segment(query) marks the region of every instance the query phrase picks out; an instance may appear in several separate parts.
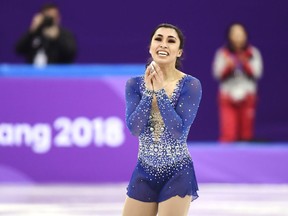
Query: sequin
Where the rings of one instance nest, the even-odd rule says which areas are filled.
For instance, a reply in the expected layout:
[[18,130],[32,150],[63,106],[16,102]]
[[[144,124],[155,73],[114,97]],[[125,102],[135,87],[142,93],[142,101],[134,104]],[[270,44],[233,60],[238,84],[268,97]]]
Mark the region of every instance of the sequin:
[[[180,175],[184,178],[191,178],[191,174],[192,160],[187,147],[187,138],[189,131],[197,112],[202,95],[200,81],[188,74],[179,80],[174,90],[169,97],[163,88],[154,92],[145,88],[144,77],[138,77],[130,79],[126,85],[126,123],[131,133],[139,137],[138,166],[143,169],[147,179],[162,187],[164,183],[170,179]],[[136,185],[133,194],[137,193],[137,185],[133,182],[136,181],[132,176],[130,184]],[[151,200],[151,197],[146,196],[138,200]],[[189,179],[189,181],[194,181],[193,185],[197,185],[196,179]],[[132,105],[131,101],[135,102],[138,105]],[[132,194],[128,187],[128,194]],[[183,175],[184,170],[187,176]],[[194,190],[193,194],[198,194]],[[188,187],[184,185],[180,187]],[[138,195],[141,197],[145,195]],[[134,91],[137,93],[132,94]]]

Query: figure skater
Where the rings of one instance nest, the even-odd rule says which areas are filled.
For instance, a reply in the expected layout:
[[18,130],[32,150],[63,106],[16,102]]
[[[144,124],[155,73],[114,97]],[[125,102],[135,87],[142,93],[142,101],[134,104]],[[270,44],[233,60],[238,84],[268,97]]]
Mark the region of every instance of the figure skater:
[[152,33],[149,52],[151,55],[152,62],[146,68],[145,75],[129,79],[126,84],[126,124],[132,134],[139,137],[139,151],[137,164],[127,188],[127,196],[123,211],[123,216],[154,216],[158,214],[160,216],[183,216],[187,215],[191,201],[198,197],[197,191],[198,187],[192,160],[187,147],[187,138],[190,127],[196,116],[202,94],[201,84],[197,78],[179,71],[180,61],[183,51],[184,38],[182,33],[179,28],[170,24],[160,24]]

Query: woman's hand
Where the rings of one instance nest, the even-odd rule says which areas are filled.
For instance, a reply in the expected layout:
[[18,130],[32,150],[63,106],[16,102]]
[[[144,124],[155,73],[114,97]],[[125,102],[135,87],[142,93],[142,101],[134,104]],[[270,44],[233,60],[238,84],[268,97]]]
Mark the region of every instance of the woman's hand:
[[235,62],[232,57],[227,55],[226,57],[225,55],[225,60],[228,67],[231,69],[235,68]]
[[249,56],[248,56],[244,53],[240,53],[238,56],[239,59],[241,63],[245,64],[246,63],[249,61]]
[[162,72],[160,67],[153,61],[151,64],[152,64],[154,68],[154,72],[151,74],[153,75],[152,79],[153,87],[154,91],[157,91],[163,88],[164,88],[163,77],[163,72]]
[[153,86],[152,77],[155,75],[152,73],[155,73],[151,65],[151,63],[146,69],[144,78],[145,86],[148,90],[153,91]]

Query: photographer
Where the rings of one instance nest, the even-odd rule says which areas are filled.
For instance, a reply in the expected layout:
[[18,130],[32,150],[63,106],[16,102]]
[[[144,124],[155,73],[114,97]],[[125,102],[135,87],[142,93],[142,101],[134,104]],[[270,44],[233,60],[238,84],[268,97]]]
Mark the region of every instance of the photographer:
[[20,38],[16,45],[16,52],[21,55],[25,57],[27,63],[31,63],[35,65],[42,66],[48,64],[71,63],[74,61],[76,53],[76,43],[74,38],[72,34],[68,31],[64,29],[60,26],[60,12],[58,7],[54,4],[48,4],[43,6],[39,13],[34,16],[29,30],[25,35]]

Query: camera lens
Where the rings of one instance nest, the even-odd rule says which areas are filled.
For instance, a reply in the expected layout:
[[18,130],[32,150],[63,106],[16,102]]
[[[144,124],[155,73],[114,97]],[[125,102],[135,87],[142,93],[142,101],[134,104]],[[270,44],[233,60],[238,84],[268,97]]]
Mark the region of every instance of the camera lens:
[[49,27],[53,25],[54,23],[54,22],[53,18],[49,16],[45,16],[42,24],[44,28],[45,27]]

